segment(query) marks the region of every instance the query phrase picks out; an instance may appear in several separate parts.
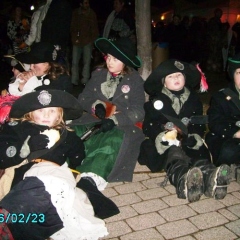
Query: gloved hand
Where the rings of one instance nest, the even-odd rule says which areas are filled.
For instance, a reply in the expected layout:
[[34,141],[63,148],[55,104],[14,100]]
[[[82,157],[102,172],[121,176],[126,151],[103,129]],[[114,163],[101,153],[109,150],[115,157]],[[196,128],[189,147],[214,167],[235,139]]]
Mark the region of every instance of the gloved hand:
[[43,134],[38,134],[40,135],[35,135],[31,137],[30,138],[28,142],[29,147],[31,152],[32,152],[43,149],[47,148],[48,142],[49,144],[49,140],[48,136],[47,136]]
[[100,103],[96,105],[95,108],[95,115],[100,119],[104,119],[106,116],[106,110],[103,104]]
[[190,136],[190,137],[183,138],[182,142],[182,146],[194,147],[195,146],[197,142],[194,136]]
[[99,130],[101,131],[99,132],[106,132],[112,130],[115,125],[114,121],[111,119],[103,119],[101,122],[101,126]]

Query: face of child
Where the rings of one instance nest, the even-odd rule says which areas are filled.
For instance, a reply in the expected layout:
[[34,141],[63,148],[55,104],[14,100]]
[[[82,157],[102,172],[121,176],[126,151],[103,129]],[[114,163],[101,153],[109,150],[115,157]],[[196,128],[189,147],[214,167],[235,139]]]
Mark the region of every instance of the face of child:
[[234,82],[237,88],[240,90],[240,68],[237,68],[234,73]]
[[177,73],[170,74],[165,77],[165,80],[164,85],[167,89],[175,91],[179,91],[182,90],[185,84],[185,80],[184,75],[180,72],[175,72]]
[[107,67],[109,71],[110,72],[115,74],[119,74],[123,69],[124,68],[124,64],[119,60],[113,56],[109,54],[108,53],[106,60]]
[[44,108],[36,110],[32,112],[32,117],[34,122],[39,125],[43,125],[45,126],[52,127],[56,125],[57,120],[59,120],[60,116],[59,108],[57,107],[47,107],[49,108]]
[[36,76],[42,76],[48,72],[49,68],[49,63],[47,62],[43,63],[32,64],[30,65],[30,69],[33,71]]

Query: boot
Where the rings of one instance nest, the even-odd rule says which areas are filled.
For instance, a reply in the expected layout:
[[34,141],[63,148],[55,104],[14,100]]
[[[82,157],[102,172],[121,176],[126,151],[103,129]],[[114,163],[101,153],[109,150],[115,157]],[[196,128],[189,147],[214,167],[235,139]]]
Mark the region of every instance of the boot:
[[212,197],[215,199],[222,199],[226,196],[227,192],[227,186],[229,185],[230,179],[230,173],[231,171],[229,166],[225,164],[223,164],[218,167],[211,163],[206,159],[202,159],[204,160],[199,160],[193,165],[196,167],[200,168],[203,174],[204,184],[204,195],[207,197]]
[[186,199],[190,202],[193,202],[198,201],[203,193],[203,177],[202,173],[200,169],[196,167],[190,169],[190,159],[184,152],[181,148],[174,146],[172,146],[169,150],[167,163],[166,166],[167,176],[169,179],[171,184],[175,186],[177,195],[179,199],[180,198]]

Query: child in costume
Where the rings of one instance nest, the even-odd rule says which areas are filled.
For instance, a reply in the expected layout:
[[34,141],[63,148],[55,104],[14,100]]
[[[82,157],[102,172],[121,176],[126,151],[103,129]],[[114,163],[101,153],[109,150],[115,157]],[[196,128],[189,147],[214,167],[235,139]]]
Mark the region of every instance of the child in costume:
[[[101,219],[94,217],[94,211],[90,203],[86,194],[80,189],[76,187],[76,181],[70,169],[75,167],[80,164],[85,156],[83,141],[78,137],[74,131],[65,126],[64,120],[74,119],[80,117],[82,113],[82,109],[78,101],[71,94],[58,90],[43,90],[26,94],[14,102],[10,114],[11,120],[3,125],[0,135],[0,147],[1,155],[0,168],[6,168],[20,164],[15,170],[15,174],[12,183],[10,192],[0,201],[1,212],[7,220],[10,213],[14,213],[17,217],[24,216],[23,223],[13,218],[8,219],[7,223],[1,223],[0,231],[8,234],[11,239],[46,239],[50,237],[54,239],[97,239],[108,234],[104,223]],[[66,161],[68,158],[69,168]],[[24,161],[28,163],[21,163]]]
[[216,199],[222,199],[226,196],[230,170],[227,165],[222,165],[218,167],[211,163],[211,159],[210,154],[203,140],[206,129],[207,118],[203,114],[203,106],[197,94],[193,89],[200,83],[201,73],[195,65],[173,59],[169,59],[161,63],[150,75],[144,84],[145,91],[149,94],[149,101],[145,103],[145,117],[143,125],[143,131],[146,136],[146,140],[141,145],[140,155],[138,159],[139,163],[147,166],[153,172],[166,170],[166,182],[168,178],[171,184],[175,186],[177,195],[180,198],[186,199],[190,202],[198,201],[203,194],[208,197],[212,197]]

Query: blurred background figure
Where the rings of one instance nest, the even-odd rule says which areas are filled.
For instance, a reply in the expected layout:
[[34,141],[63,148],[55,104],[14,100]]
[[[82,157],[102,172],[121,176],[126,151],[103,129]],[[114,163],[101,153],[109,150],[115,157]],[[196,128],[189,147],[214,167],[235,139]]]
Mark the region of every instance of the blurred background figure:
[[99,34],[97,18],[95,12],[91,9],[89,4],[89,0],[79,0],[80,7],[74,10],[73,12],[71,26],[71,38],[73,47],[72,52],[72,70],[71,72],[72,78],[71,80],[73,85],[78,85],[80,76],[79,71],[79,61],[83,55],[83,66],[81,76],[81,83],[86,84],[90,77],[91,59],[92,54],[93,44],[95,40]]
[[29,32],[30,26],[29,22],[27,18],[23,18],[22,13],[22,9],[20,6],[16,5],[12,7],[11,13],[11,17],[8,22],[7,25],[7,35],[11,41],[11,51],[13,51],[8,53],[11,54],[16,54],[27,51],[27,48],[20,49],[19,46],[20,43],[24,41],[27,37]]
[[115,40],[121,37],[126,37],[130,38],[133,42],[136,42],[135,25],[135,21],[133,17],[129,11],[125,8],[125,0],[114,0],[114,4],[113,6],[114,10],[111,12],[106,21],[103,33],[103,37],[106,38],[110,39]]

